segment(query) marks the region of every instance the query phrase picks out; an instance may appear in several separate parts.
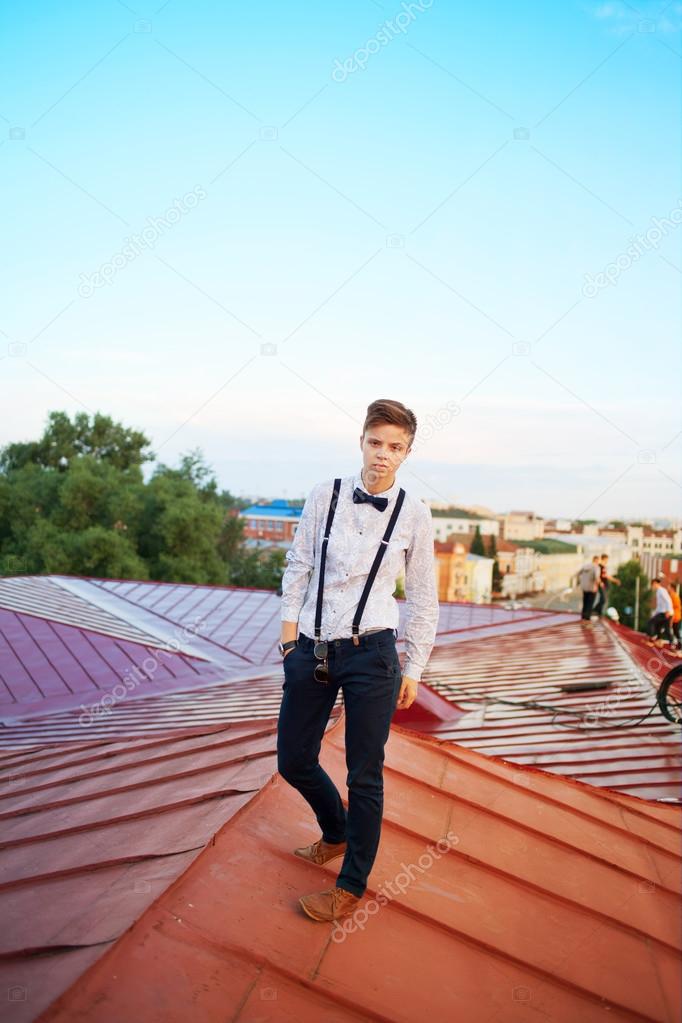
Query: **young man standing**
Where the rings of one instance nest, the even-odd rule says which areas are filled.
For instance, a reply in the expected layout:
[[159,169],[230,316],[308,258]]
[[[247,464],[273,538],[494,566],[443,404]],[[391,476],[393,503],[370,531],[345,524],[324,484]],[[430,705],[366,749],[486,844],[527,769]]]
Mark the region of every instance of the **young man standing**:
[[[395,708],[408,708],[416,697],[418,685],[434,644],[439,614],[431,510],[399,486],[395,473],[410,452],[417,425],[413,412],[397,401],[377,400],[369,406],[361,436],[362,470],[353,475],[315,484],[305,503],[282,580],[281,644],[285,680],[278,724],[278,771],[311,805],[323,835],[317,841],[294,852],[318,865],[344,854],[334,888],[301,897],[302,909],[315,920],[334,920],[353,912],[363,895],[378,848],[383,810],[383,772],[384,748]],[[347,814],[337,789],[318,761],[322,738],[340,688],[343,692],[348,796]],[[402,673],[396,647],[399,610],[393,595],[397,576],[405,569],[406,615],[404,634],[407,659]]]
[[650,582],[655,596],[655,607],[647,625],[650,646],[657,642],[662,631],[664,641],[672,644],[673,638],[672,632],[673,606],[672,600],[667,587],[661,579],[655,578]]
[[602,554],[599,560],[600,578],[599,582],[598,599],[592,611],[600,618],[608,606],[608,593],[610,584],[621,585],[620,581],[617,577],[609,575],[608,570],[608,554]]
[[581,569],[578,576],[578,580],[582,593],[581,623],[585,622],[590,623],[592,611],[599,584],[599,580],[601,575],[599,567],[599,557],[594,555],[591,562],[586,562]]

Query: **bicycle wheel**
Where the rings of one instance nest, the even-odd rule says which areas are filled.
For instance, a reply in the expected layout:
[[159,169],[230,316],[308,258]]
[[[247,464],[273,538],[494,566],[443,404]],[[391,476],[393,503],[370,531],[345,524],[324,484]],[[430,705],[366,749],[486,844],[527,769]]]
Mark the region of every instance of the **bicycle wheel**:
[[682,723],[682,665],[678,665],[669,671],[663,680],[657,692],[657,702],[662,714],[670,721],[674,723]]

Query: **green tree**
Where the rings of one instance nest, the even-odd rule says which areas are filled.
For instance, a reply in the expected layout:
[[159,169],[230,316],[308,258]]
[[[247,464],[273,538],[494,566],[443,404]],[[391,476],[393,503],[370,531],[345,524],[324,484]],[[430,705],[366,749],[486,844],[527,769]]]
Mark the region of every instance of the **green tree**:
[[149,567],[151,578],[162,581],[175,581],[214,584],[225,584],[227,577],[227,567],[218,550],[223,525],[224,513],[217,496],[215,479],[206,466],[193,455],[184,458],[179,469],[174,469],[162,464],[157,467],[145,489],[139,550]]
[[482,556],[485,556],[485,552],[483,540],[480,530],[480,526],[477,524],[470,546],[470,553]]
[[110,417],[95,413],[91,422],[87,413],[76,413],[72,423],[65,412],[53,411],[48,414],[48,423],[41,438],[36,442],[20,442],[7,445],[0,453],[0,473],[18,469],[30,463],[45,468],[66,469],[77,456],[92,455],[96,460],[108,462],[116,468],[124,470],[150,460],[154,457],[147,449],[150,442],[141,432],[128,429],[112,421]]
[[492,579],[492,592],[500,592],[502,583],[502,576],[497,558],[497,544],[495,534],[490,534],[488,544],[487,557],[493,558]]
[[11,443],[0,450],[0,574],[51,573],[203,583],[227,583],[276,589],[281,581],[283,550],[248,552],[244,547],[240,503],[227,491],[219,492],[214,474],[197,449],[181,457],[177,469],[159,463],[147,483],[141,470],[145,462],[156,460],[143,433],[131,430],[103,415],[78,413],[71,422],[64,412],[50,412],[42,437],[36,442]]
[[[615,574],[620,581],[621,585],[612,584],[609,589],[609,602],[618,612],[622,623],[638,631],[644,631],[651,613],[651,597],[652,593],[647,575],[642,569],[640,562],[636,560],[631,560],[619,566]],[[635,623],[636,581],[639,577],[639,614]]]

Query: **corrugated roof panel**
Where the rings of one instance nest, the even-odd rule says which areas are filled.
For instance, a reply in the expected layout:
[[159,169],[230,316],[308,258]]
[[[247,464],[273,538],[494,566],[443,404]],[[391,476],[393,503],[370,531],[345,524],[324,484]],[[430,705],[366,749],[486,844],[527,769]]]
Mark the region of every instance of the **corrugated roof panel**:
[[[680,747],[680,728],[667,721],[656,707],[654,682],[628,654],[605,623],[583,628],[577,622],[490,640],[473,640],[450,647],[440,646],[434,650],[422,680],[466,712],[454,722],[415,723],[413,728],[516,763],[530,765],[649,799],[682,799],[682,751]],[[578,692],[562,691],[562,686],[600,682],[605,688]],[[409,711],[400,720],[409,723]]]
[[184,687],[195,682],[206,682],[221,675],[216,665],[197,657],[192,657],[165,647],[154,647],[55,621],[48,621],[33,615],[0,609],[0,712],[5,718],[35,713],[44,713],[104,701],[104,706],[138,691],[167,691]]
[[[0,749],[11,749],[71,741],[78,743],[89,740],[102,739],[116,740],[124,736],[131,738],[155,733],[182,732],[191,728],[220,727],[228,723],[249,722],[277,718],[281,701],[283,677],[281,666],[257,677],[221,683],[201,684],[188,690],[154,695],[115,703],[110,707],[91,704],[71,710],[27,718],[7,719],[0,723]],[[342,697],[339,693],[334,712],[341,706]],[[433,715],[423,719],[432,720]]]
[[276,768],[276,729],[252,724],[226,727],[203,735],[164,736],[148,741],[88,743],[77,747],[45,749],[2,757],[0,774],[0,914],[4,923],[0,937],[0,972],[3,988],[26,987],[25,996],[12,1003],[12,1020],[33,1020],[87,965],[100,955],[178,878],[219,829],[258,792]]
[[120,638],[156,646],[165,646],[164,642],[152,634],[138,628],[124,617],[114,615],[70,592],[59,584],[59,577],[39,576],[0,577],[0,609],[28,614]]

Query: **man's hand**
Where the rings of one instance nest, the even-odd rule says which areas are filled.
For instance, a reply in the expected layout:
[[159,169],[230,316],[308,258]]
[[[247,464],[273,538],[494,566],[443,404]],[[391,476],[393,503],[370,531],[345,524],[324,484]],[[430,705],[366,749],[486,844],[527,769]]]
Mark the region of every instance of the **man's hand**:
[[407,676],[403,675],[398,700],[396,705],[396,709],[406,709],[410,707],[416,698],[419,682]]

